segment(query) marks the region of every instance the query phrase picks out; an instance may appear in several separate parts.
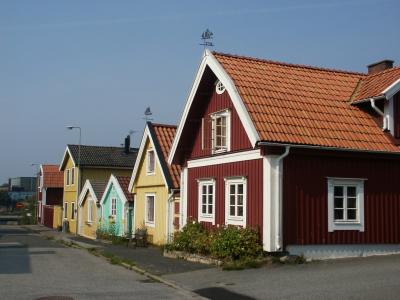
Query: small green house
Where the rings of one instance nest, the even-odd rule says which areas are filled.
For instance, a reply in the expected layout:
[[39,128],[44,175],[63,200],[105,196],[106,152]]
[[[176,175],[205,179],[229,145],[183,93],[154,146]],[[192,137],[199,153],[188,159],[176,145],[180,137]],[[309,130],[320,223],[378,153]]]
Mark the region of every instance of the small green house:
[[133,232],[133,207],[134,203],[133,198],[133,194],[128,193],[128,189],[130,178],[129,176],[117,176],[111,175],[100,201],[101,213],[100,228],[118,236],[122,236]]

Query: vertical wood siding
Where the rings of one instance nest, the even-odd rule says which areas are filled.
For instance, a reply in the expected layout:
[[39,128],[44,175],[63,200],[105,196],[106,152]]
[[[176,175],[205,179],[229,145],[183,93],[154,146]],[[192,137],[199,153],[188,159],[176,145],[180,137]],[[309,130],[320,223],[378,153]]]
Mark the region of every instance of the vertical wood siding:
[[[215,225],[221,225],[225,224],[225,177],[244,176],[247,178],[247,222],[246,226],[260,229],[261,234],[262,229],[263,183],[263,166],[262,159],[231,163],[188,169],[188,216],[197,219],[198,213],[198,179],[207,178],[214,178],[216,181],[215,214]],[[213,224],[205,222],[205,227],[210,228]]]
[[[205,107],[205,112],[199,116],[199,123],[195,131],[193,132],[194,136],[194,144],[190,156],[192,158],[204,156],[208,156],[212,154],[212,129],[211,114],[222,110],[229,109],[231,113],[230,139],[231,143],[231,151],[234,151],[252,148],[249,140],[242,124],[227,91],[222,94],[217,94],[214,88],[211,97],[206,97],[202,103]],[[203,125],[204,123],[204,130],[203,149],[202,146],[202,124],[201,119],[204,118]]]
[[[373,156],[367,157],[362,155],[342,156],[320,156],[315,152],[309,155],[301,154],[290,154],[284,161],[284,192],[283,196],[284,228],[283,238],[285,245],[292,244],[302,245],[311,244],[360,244],[383,243],[400,243],[400,161]],[[327,193],[327,177],[360,178],[366,178],[364,185],[364,213],[365,231],[342,231],[328,232]]]
[[46,205],[62,205],[63,199],[63,188],[48,188],[46,191]]
[[53,206],[50,206],[46,205],[44,206],[43,207],[43,223],[46,227],[53,228]]

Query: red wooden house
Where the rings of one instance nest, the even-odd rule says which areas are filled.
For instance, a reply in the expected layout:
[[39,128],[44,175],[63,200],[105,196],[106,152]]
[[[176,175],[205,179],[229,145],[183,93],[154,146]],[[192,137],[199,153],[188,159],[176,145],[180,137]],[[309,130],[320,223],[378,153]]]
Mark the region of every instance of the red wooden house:
[[326,255],[343,256],[400,251],[400,95],[400,69],[387,60],[369,66],[368,74],[289,64],[260,59],[211,52],[206,49],[185,107],[169,157],[169,163],[181,164],[181,226],[192,216],[208,227],[220,224],[232,224],[258,228],[261,234],[264,250],[270,252],[283,251],[317,257]]
[[59,171],[59,166],[55,165],[41,164],[40,167],[38,185],[38,198],[37,212],[36,214],[37,218],[37,222],[53,229],[54,206],[57,205],[62,206],[63,198],[63,172]]

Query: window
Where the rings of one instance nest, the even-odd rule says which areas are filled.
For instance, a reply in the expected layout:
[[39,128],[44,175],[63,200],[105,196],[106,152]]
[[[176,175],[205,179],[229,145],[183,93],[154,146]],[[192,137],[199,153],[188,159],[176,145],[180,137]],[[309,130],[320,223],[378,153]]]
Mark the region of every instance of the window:
[[332,232],[336,230],[353,230],[364,231],[364,180],[360,179],[352,179],[330,178],[328,180],[328,231]]
[[145,205],[145,224],[149,226],[154,227],[155,225],[155,194],[146,194]]
[[116,198],[112,198],[111,201],[111,215],[115,217],[116,216],[117,208],[117,200]]
[[225,179],[225,220],[226,224],[245,226],[246,224],[246,203],[247,197],[246,178],[242,177],[237,178],[231,178]]
[[87,221],[88,223],[92,223],[93,217],[93,205],[94,203],[92,199],[90,197],[88,200],[88,212]]
[[230,112],[226,110],[227,111],[220,112],[212,115],[212,149],[213,153],[218,153],[228,151],[230,150]]
[[64,218],[67,219],[68,217],[68,204],[66,201],[64,204]]
[[71,220],[74,220],[75,218],[75,204],[73,201],[71,204]]
[[69,186],[70,184],[70,169],[67,169],[66,172],[66,185]]
[[215,223],[215,179],[205,179],[203,180],[199,180],[198,185],[198,205],[199,203],[198,212],[198,221],[202,221]]
[[155,171],[155,155],[154,150],[149,150],[147,153],[147,175],[153,175]]
[[216,92],[217,94],[221,94],[224,93],[225,89],[225,87],[222,83],[222,82],[218,80],[216,84]]
[[71,170],[71,185],[74,185],[75,179],[75,170],[74,166]]

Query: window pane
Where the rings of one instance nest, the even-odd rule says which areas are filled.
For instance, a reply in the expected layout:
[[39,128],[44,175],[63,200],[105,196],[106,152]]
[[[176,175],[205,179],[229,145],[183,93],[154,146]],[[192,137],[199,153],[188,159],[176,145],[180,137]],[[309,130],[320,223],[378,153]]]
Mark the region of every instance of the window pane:
[[217,136],[216,139],[216,147],[220,147],[222,145],[221,136]]
[[206,205],[202,205],[202,213],[205,214],[207,213],[207,206]]
[[238,195],[237,198],[237,205],[238,205],[242,206],[243,204],[243,195]]
[[356,214],[357,210],[355,209],[348,209],[347,212],[347,219],[350,220],[356,220],[357,218],[357,212]]
[[226,117],[221,117],[220,120],[221,118],[221,123],[225,128],[226,124]]
[[208,204],[211,205],[212,205],[213,201],[213,197],[214,196],[210,195],[208,197]]
[[235,185],[231,184],[230,187],[230,193],[231,195],[235,194]]
[[207,202],[207,195],[203,195],[202,198],[202,204],[206,204]]
[[230,197],[230,205],[235,205],[235,197],[236,196],[232,195]]
[[212,185],[208,185],[208,193],[212,195],[213,193],[213,186]]
[[226,139],[227,138],[223,137],[221,139],[221,146],[226,147]]
[[343,187],[341,186],[335,186],[334,189],[334,196],[343,196]]
[[343,208],[343,198],[335,197],[334,200],[334,208]]
[[230,206],[230,214],[231,216],[235,216],[235,206]]
[[202,187],[202,193],[203,195],[207,193],[207,187],[208,186],[204,185]]
[[347,189],[347,196],[350,197],[356,197],[356,187],[354,186],[348,186]]
[[243,206],[238,206],[238,216],[243,216]]
[[243,184],[238,184],[238,194],[243,194]]
[[208,208],[208,214],[212,214],[213,213],[213,209],[212,205],[209,205]]
[[341,209],[335,209],[334,212],[334,219],[337,220],[343,220],[343,210]]
[[350,208],[356,208],[356,198],[348,198],[347,201],[347,207]]

